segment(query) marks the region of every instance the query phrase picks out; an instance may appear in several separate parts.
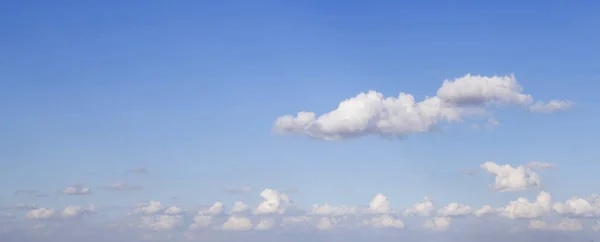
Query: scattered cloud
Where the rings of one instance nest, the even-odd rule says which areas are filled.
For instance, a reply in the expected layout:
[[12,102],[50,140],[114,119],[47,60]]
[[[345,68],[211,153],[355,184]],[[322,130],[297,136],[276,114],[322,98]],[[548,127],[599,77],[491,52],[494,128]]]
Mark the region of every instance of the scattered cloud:
[[284,194],[272,189],[264,189],[260,194],[261,197],[263,197],[264,201],[260,203],[253,213],[260,215],[269,214],[281,214],[285,212],[287,208],[294,206],[294,204],[287,194]]
[[70,186],[62,190],[61,193],[68,195],[87,195],[91,194],[91,190],[90,188],[84,187],[81,185],[76,185],[74,186]]
[[495,183],[489,186],[500,192],[504,192],[521,191],[540,186],[541,182],[539,175],[527,167],[523,166],[514,167],[508,164],[504,165],[499,165],[493,162],[489,162],[482,163],[481,168],[487,172],[495,176]]
[[[500,76],[484,76],[468,74],[453,80],[445,80],[435,96],[426,98],[422,101],[417,102],[411,94],[401,93],[396,97],[386,97],[381,93],[374,91],[370,91],[342,101],[336,109],[317,117],[314,112],[299,112],[295,115],[285,115],[276,119],[273,129],[274,132],[280,134],[294,134],[322,140],[341,140],[371,135],[376,135],[384,137],[400,137],[415,133],[425,133],[438,130],[437,125],[443,122],[452,123],[460,121],[470,117],[484,114],[492,107],[520,106],[535,112],[542,111],[546,112],[570,109],[572,102],[553,100],[548,103],[538,102],[531,104],[534,100],[533,96],[523,93],[523,89],[517,81],[514,75]],[[498,120],[491,119],[487,122],[492,125],[499,125]]]
[[[532,202],[526,198],[518,198],[504,206],[496,207],[486,205],[476,209],[468,205],[453,202],[437,209],[432,199],[426,198],[403,210],[394,209],[386,195],[379,193],[375,194],[365,206],[340,206],[327,204],[315,205],[305,210],[293,203],[289,196],[272,189],[265,189],[259,194],[264,200],[253,209],[243,202],[235,202],[229,211],[223,202],[216,202],[211,205],[200,209],[194,214],[186,213],[189,209],[172,205],[168,206],[158,201],[137,204],[130,217],[121,218],[121,222],[105,226],[115,231],[131,231],[146,239],[169,238],[176,235],[190,239],[205,236],[209,233],[227,233],[253,236],[248,232],[265,233],[274,230],[279,234],[295,231],[305,231],[302,233],[327,233],[333,235],[355,231],[381,230],[387,233],[418,233],[435,235],[456,227],[464,233],[465,226],[482,226],[477,231],[500,219],[513,220],[515,225],[509,226],[497,223],[507,233],[524,233],[524,231],[563,232],[593,231],[600,228],[600,222],[588,223],[581,218],[599,218],[600,198],[594,195],[584,198],[575,197],[564,202],[557,202],[553,204],[551,194],[542,190]],[[71,225],[66,221],[83,218],[97,213],[96,207],[90,204],[86,207],[74,205],[67,206],[63,209],[45,208],[30,209],[25,215],[27,219],[41,222],[33,225],[32,229],[38,231],[57,230]],[[4,217],[15,218],[11,213]],[[290,208],[294,208],[294,213],[288,213]],[[527,223],[518,223],[523,220]]]
[[571,101],[553,100],[550,101],[546,103],[540,102],[539,101],[529,107],[528,110],[532,112],[541,113],[552,113],[554,112],[566,110],[572,107],[575,104]]
[[528,162],[527,167],[534,169],[540,170],[547,169],[555,168],[556,166],[555,164],[551,163],[541,162],[537,161],[533,161],[529,163]]

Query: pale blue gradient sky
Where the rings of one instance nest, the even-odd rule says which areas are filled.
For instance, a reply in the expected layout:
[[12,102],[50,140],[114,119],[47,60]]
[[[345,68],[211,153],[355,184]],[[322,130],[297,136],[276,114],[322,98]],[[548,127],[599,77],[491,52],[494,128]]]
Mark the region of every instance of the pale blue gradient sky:
[[[533,4],[504,1],[494,4],[471,1],[459,3],[382,1],[234,1],[236,5],[216,1],[67,1],[5,1],[0,11],[0,109],[4,115],[0,120],[0,200],[4,203],[33,202],[46,207],[91,202],[101,205],[128,205],[151,199],[167,201],[173,196],[181,198],[172,203],[190,206],[222,201],[228,204],[241,199],[254,206],[260,200],[259,189],[266,187],[282,190],[297,186],[301,195],[291,197],[303,205],[327,202],[337,204],[366,204],[378,191],[387,195],[394,207],[406,207],[427,195],[444,203],[453,201],[474,205],[500,205],[520,195],[531,197],[536,191],[506,194],[496,193],[486,187],[494,177],[482,173],[472,178],[458,173],[460,169],[475,169],[486,160],[519,165],[534,160],[557,163],[560,169],[540,172],[544,186],[557,200],[597,192],[600,167],[596,124],[600,123],[598,107],[600,39],[599,6],[590,2],[574,5],[556,1]],[[489,75],[514,73],[527,92],[542,100],[568,99],[577,103],[570,111],[548,115],[526,113],[514,108],[494,113],[501,125],[492,130],[473,132],[468,123],[444,127],[444,134],[418,134],[398,142],[371,137],[341,142],[325,142],[270,134],[276,117],[305,110],[320,114],[334,109],[340,101],[371,89],[393,96],[405,91],[419,98],[434,94],[444,80],[459,77],[467,73]],[[94,189],[92,196],[29,200],[12,194],[15,189],[28,188],[51,194],[78,182]],[[141,191],[120,193],[96,189],[117,181],[146,187]],[[250,194],[226,194],[221,189],[248,185],[256,189]],[[147,167],[150,173],[139,175],[124,172],[135,167]]]

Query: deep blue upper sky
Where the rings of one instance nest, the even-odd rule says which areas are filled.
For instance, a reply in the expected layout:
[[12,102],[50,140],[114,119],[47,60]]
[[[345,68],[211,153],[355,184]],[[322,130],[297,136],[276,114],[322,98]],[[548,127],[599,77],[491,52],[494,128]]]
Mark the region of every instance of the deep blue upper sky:
[[[537,160],[557,163],[561,169],[544,173],[544,182],[557,198],[591,194],[599,181],[594,169],[600,168],[597,153],[600,117],[597,107],[600,75],[600,5],[593,2],[540,1],[461,1],[457,2],[419,1],[3,1],[0,6],[0,154],[0,200],[9,203],[22,202],[12,195],[13,190],[27,188],[53,193],[76,183],[96,188],[116,181],[143,185],[145,189],[135,194],[69,198],[35,202],[51,206],[90,201],[100,204],[132,204],[138,201],[179,197],[182,204],[207,204],[217,200],[231,202],[239,198],[220,191],[224,188],[245,186],[270,187],[282,190],[297,186],[302,194],[297,202],[308,205],[313,203],[364,204],[377,192],[384,192],[396,206],[406,206],[427,195],[443,201],[460,201],[477,205],[504,203],[515,195],[496,194],[480,184],[492,183],[492,177],[462,177],[456,170],[477,168],[486,160],[517,165]],[[569,111],[551,115],[533,115],[512,109],[499,111],[495,114],[501,125],[490,131],[473,132],[467,123],[446,128],[444,134],[417,134],[399,142],[370,137],[340,142],[326,142],[270,133],[276,117],[301,111],[313,111],[319,114],[335,109],[340,101],[372,89],[393,97],[404,91],[420,99],[434,95],[443,80],[456,78],[469,73],[485,75],[506,75],[514,73],[527,92],[540,99],[570,99],[577,104]],[[151,172],[138,178],[123,171],[144,166]],[[261,199],[255,194],[245,200],[256,202]]]

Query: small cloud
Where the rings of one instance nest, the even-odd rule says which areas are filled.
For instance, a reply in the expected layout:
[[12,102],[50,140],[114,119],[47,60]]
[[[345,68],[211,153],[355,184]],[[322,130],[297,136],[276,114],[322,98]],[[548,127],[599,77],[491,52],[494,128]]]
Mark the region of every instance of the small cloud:
[[546,103],[544,103],[539,101],[529,107],[527,110],[531,112],[542,113],[550,113],[567,110],[567,109],[571,108],[574,104],[572,101],[552,100]]
[[139,174],[144,174],[148,172],[147,168],[142,167],[138,167],[136,168],[135,168],[127,170],[127,172]]
[[91,189],[86,187],[84,187],[81,185],[76,185],[65,188],[60,192],[67,195],[87,195],[91,194]]
[[529,163],[528,162],[527,167],[534,169],[538,169],[539,170],[555,168],[556,166],[556,164],[543,162],[535,161],[533,161]]
[[27,209],[25,210],[35,209],[37,208],[36,204],[30,204],[22,203],[18,203],[20,204],[16,204],[14,208],[19,209]]
[[224,189],[225,192],[237,194],[238,193],[246,193],[251,191],[252,190],[251,187],[247,186],[243,186],[245,187],[233,188]]
[[487,123],[493,126],[497,126],[500,125],[500,122],[494,119],[489,119],[488,118]]
[[130,185],[125,184],[121,183],[115,183],[102,188],[108,190],[125,191],[129,191],[142,190],[143,188],[142,186]]

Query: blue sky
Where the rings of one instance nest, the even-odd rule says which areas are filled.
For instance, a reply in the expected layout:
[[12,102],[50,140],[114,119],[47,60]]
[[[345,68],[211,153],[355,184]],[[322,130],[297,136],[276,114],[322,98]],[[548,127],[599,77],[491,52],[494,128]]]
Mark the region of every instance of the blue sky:
[[[520,196],[532,199],[543,189],[559,200],[594,194],[600,181],[596,171],[600,168],[596,124],[600,122],[598,108],[600,38],[598,5],[588,1],[568,4],[560,1],[496,2],[460,1],[452,4],[439,1],[406,2],[398,1],[256,1],[22,1],[6,1],[0,11],[0,108],[5,115],[0,120],[0,166],[0,206],[31,202],[46,207],[93,203],[97,206],[131,206],[141,201],[155,200],[190,207],[242,200],[252,207],[263,201],[259,194],[264,187],[284,191],[297,187],[297,192],[290,194],[294,202],[305,207],[320,203],[366,205],[377,192],[385,194],[393,207],[405,208],[427,196],[442,204],[457,202],[477,207],[484,205],[502,206]],[[548,114],[524,112],[520,107],[501,107],[490,110],[501,125],[488,129],[474,130],[470,119],[457,123],[440,123],[443,133],[413,133],[400,140],[387,140],[371,134],[341,141],[324,141],[296,135],[278,135],[271,132],[278,117],[303,111],[315,112],[318,116],[336,109],[340,102],[370,89],[395,98],[401,92],[411,93],[418,101],[435,94],[445,80],[453,80],[469,74],[488,76],[514,75],[526,93],[538,100],[569,100],[575,104],[567,110]],[[478,170],[485,161],[518,166],[537,161],[555,164],[557,168],[540,171],[542,186],[504,194],[487,187],[495,177],[484,172],[469,177],[458,170]],[[90,196],[58,196],[60,191],[77,183],[93,189]],[[117,192],[99,189],[117,182],[144,187],[140,191]],[[53,194],[51,199],[12,195],[18,188]],[[251,186],[250,193],[230,194],[223,189]],[[133,174],[127,170],[142,167],[148,170],[146,174]]]

